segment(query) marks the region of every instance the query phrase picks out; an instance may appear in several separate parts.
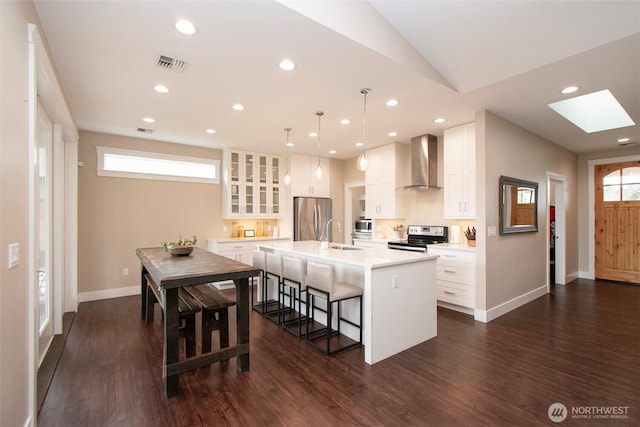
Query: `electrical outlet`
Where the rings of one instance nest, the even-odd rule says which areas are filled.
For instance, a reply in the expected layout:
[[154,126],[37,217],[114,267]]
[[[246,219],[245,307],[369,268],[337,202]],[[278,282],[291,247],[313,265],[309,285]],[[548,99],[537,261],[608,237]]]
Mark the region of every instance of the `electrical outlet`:
[[394,289],[398,288],[398,284],[399,280],[397,279],[399,279],[398,275],[393,275],[392,278],[392,288]]
[[496,235],[496,226],[488,226],[487,229],[487,236],[490,237],[495,237]]
[[129,274],[129,269],[127,268],[123,268],[122,272],[123,276],[128,276]]
[[223,227],[223,232],[225,232],[225,234],[228,230],[227,226],[225,225],[223,225],[222,229]]

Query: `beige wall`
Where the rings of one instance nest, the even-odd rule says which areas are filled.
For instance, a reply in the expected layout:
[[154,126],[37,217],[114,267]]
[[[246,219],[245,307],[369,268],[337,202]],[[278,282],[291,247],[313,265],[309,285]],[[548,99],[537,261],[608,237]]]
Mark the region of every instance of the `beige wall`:
[[[30,285],[28,273],[28,255],[32,250],[29,239],[28,205],[29,183],[28,168],[29,161],[28,104],[28,64],[27,23],[40,24],[31,2],[0,1],[0,241],[0,257],[3,262],[0,272],[0,426],[22,426],[29,422],[32,401],[29,391],[30,384],[29,343],[33,338],[29,334],[28,324],[34,320],[29,312],[28,291]],[[6,269],[8,246],[12,243],[20,243],[20,265],[12,269]]]
[[[80,132],[79,159],[84,165],[79,168],[78,211],[78,293],[135,286],[139,284],[139,262],[135,254],[136,247],[159,246],[160,242],[175,240],[181,235],[185,237],[195,235],[199,238],[198,246],[206,248],[206,238],[216,234],[221,227],[221,185],[107,177],[98,177],[96,173],[96,146],[125,148],[216,159],[221,159],[221,151],[218,150],[89,132]],[[129,276],[123,276],[123,268],[129,268]]]
[[[484,259],[484,271],[478,271],[478,292],[485,293],[484,306],[481,298],[477,298],[480,310],[488,310],[541,287],[547,283],[547,238],[548,203],[546,185],[547,171],[566,178],[566,223],[566,270],[568,275],[576,275],[578,270],[578,218],[577,155],[519,127],[488,111],[481,111],[476,116],[477,161],[478,239],[479,261]],[[499,201],[498,182],[501,175],[538,182],[539,194],[538,222],[539,232],[491,237],[486,237],[486,227],[499,225]]]

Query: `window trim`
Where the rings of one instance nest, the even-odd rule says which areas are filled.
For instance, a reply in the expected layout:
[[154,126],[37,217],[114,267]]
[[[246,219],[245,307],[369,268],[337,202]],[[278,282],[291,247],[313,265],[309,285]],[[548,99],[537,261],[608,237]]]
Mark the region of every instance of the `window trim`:
[[[157,180],[200,183],[219,184],[221,175],[220,160],[213,159],[183,156],[154,152],[142,151],[111,147],[96,146],[97,160],[97,176],[110,177]],[[138,157],[142,159],[155,159],[184,162],[208,165],[212,165],[214,169],[214,178],[203,178],[175,175],[155,174],[139,172],[131,172],[108,170],[104,169],[104,157],[109,154],[129,156],[133,158]]]

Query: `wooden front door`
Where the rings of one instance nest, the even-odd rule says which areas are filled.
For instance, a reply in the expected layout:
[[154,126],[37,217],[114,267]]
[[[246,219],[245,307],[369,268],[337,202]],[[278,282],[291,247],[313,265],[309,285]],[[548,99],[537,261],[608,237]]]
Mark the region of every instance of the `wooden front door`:
[[640,283],[640,160],[629,162],[595,166],[595,278]]

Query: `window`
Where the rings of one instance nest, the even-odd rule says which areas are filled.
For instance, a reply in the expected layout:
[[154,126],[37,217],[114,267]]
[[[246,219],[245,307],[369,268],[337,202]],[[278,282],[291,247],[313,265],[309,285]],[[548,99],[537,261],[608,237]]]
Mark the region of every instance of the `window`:
[[627,167],[616,170],[603,177],[603,195],[604,201],[610,202],[623,201],[640,201],[640,167]]
[[186,182],[211,183],[218,184],[220,180],[220,160],[188,157],[107,147],[97,146],[97,175],[100,176],[179,181]]

